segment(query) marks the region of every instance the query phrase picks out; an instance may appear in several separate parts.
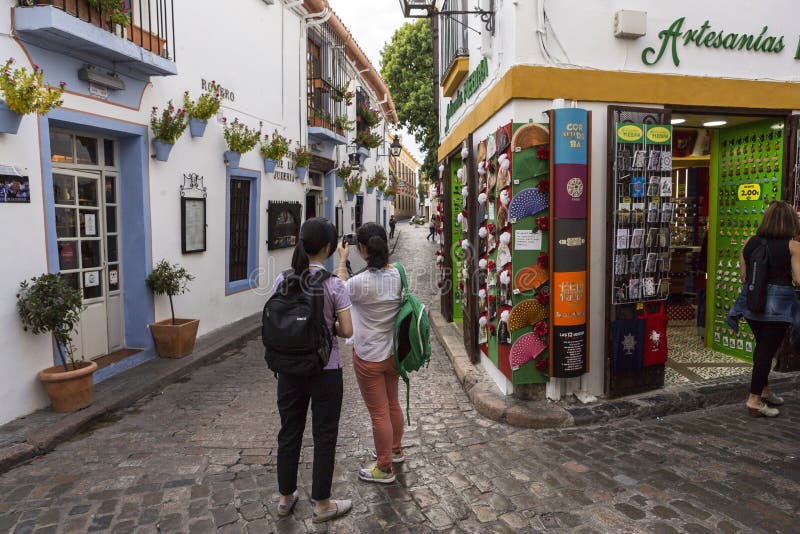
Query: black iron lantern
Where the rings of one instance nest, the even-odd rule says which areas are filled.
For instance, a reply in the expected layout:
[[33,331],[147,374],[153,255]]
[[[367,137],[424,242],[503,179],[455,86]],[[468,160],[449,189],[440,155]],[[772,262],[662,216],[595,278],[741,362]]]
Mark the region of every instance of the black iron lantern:
[[463,14],[476,14],[480,16],[481,20],[485,25],[486,30],[493,35],[495,26],[494,0],[489,0],[489,10],[482,9],[478,6],[472,10],[452,10],[438,11],[436,8],[436,0],[399,0],[404,17],[409,18],[431,18],[436,15],[440,15],[449,16]]
[[348,157],[349,165],[354,169],[359,169],[361,163],[360,156],[357,152],[353,152],[348,155]]
[[395,158],[399,157],[402,152],[402,146],[398,136],[395,136],[392,142],[389,147],[391,156]]

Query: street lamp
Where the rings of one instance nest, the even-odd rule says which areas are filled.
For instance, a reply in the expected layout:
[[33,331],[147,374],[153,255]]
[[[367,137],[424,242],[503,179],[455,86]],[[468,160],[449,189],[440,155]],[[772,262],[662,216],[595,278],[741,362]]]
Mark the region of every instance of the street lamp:
[[402,146],[398,136],[395,136],[390,146],[390,153],[392,157],[397,158],[401,155],[402,151]]
[[494,35],[495,23],[494,0],[482,0],[480,5],[486,5],[488,2],[488,9],[484,9],[478,6],[472,11],[466,10],[452,10],[438,11],[436,8],[436,0],[399,0],[401,9],[406,18],[431,18],[436,15],[442,15],[446,16],[464,14],[475,14],[479,15],[487,31]]

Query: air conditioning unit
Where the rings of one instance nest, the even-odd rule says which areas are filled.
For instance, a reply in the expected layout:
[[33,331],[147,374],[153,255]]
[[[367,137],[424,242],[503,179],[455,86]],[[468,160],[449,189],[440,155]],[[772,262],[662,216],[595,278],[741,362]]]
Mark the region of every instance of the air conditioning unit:
[[636,39],[646,35],[646,30],[647,12],[643,11],[625,10],[620,10],[615,13],[614,18],[614,36],[618,38],[629,39]]

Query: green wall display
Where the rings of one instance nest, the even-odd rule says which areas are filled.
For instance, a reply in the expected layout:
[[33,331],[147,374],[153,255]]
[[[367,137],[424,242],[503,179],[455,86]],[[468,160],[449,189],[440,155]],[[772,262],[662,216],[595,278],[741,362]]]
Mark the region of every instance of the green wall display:
[[452,201],[452,239],[453,271],[452,275],[453,285],[452,289],[453,295],[453,320],[458,323],[463,319],[464,291],[464,277],[462,273],[464,262],[464,251],[461,246],[464,235],[462,227],[458,220],[458,215],[464,208],[462,190],[463,185],[458,177],[458,172],[462,167],[462,159],[455,156],[451,161],[450,169],[451,173],[450,182],[452,189],[451,197]]
[[744,321],[740,323],[739,334],[735,333],[725,325],[724,318],[741,290],[740,273],[738,261],[741,250],[748,237],[754,235],[770,202],[781,199],[781,182],[783,158],[783,130],[773,128],[775,120],[768,120],[723,129],[714,137],[712,155],[711,212],[716,215],[711,217],[708,247],[710,258],[706,325],[714,331],[706,335],[715,350],[751,362],[755,340],[752,332]]

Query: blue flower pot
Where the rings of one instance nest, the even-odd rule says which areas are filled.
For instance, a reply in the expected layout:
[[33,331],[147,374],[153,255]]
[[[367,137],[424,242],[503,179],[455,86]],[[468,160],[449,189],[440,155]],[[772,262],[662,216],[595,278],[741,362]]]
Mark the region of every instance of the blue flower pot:
[[192,138],[203,137],[207,126],[207,121],[198,119],[191,119],[189,123],[189,127]]
[[372,194],[374,191],[374,187],[370,186],[367,186],[367,194]]
[[230,169],[238,169],[240,163],[241,157],[241,153],[233,151],[224,151],[224,159],[227,163]]
[[307,176],[308,168],[309,167],[296,167],[295,169],[297,177],[298,177],[299,181],[304,182],[305,182]]
[[264,169],[265,173],[272,173],[275,171],[278,161],[272,159],[266,158],[263,160],[264,164]]
[[152,144],[155,154],[156,160],[164,162],[168,161],[169,156],[174,144],[170,143],[167,143],[157,139],[153,139]]
[[376,197],[377,199],[381,199],[383,198],[383,194],[379,189],[376,193]]
[[368,159],[370,155],[370,149],[363,147],[359,147],[357,150],[358,154],[362,157],[362,162],[363,164],[363,160]]
[[344,185],[344,178],[340,177],[341,176],[336,175],[336,187],[343,187]]
[[0,100],[0,133],[11,134],[17,134],[23,115],[15,112],[10,109],[3,100]]
[[355,193],[345,192],[346,200],[349,201],[353,201],[355,197]]

